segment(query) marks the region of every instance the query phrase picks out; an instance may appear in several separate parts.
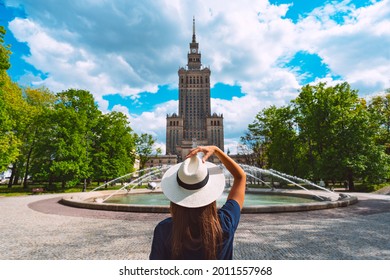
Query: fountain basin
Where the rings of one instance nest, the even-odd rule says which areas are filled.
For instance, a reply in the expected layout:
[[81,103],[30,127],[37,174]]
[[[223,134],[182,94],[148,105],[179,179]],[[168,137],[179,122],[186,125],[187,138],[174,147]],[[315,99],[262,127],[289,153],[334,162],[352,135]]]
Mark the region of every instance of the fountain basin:
[[[353,204],[358,201],[356,197],[345,195],[341,196],[336,200],[328,201],[326,197],[321,195],[321,191],[315,192],[316,195],[305,193],[298,191],[261,190],[256,189],[246,191],[249,194],[298,197],[306,199],[309,202],[280,204],[254,205],[244,205],[241,213],[269,213],[288,212],[305,211],[327,209],[339,207],[345,207]],[[169,213],[169,204],[163,205],[130,204],[114,203],[101,203],[105,198],[111,195],[114,191],[95,191],[97,192],[83,193],[79,193],[63,197],[60,203],[69,206],[81,208],[110,211],[133,212],[165,213]],[[135,196],[139,194],[150,194],[153,195],[162,191],[156,190],[134,189],[128,194]],[[326,199],[323,201],[319,201],[318,197]],[[123,194],[119,194],[112,197],[120,195],[125,195]]]

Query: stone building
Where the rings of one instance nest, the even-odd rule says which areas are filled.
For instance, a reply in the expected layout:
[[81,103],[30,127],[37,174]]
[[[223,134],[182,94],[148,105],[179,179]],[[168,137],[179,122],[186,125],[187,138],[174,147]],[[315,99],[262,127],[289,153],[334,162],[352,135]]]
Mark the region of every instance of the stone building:
[[203,67],[201,61],[201,53],[199,49],[199,44],[196,40],[195,27],[195,19],[193,19],[193,31],[192,40],[189,45],[189,51],[187,57],[188,61],[186,67],[182,67],[178,70],[179,84],[178,88],[179,98],[178,112],[171,115],[167,115],[166,132],[166,155],[177,155],[178,162],[182,161],[185,156],[193,146],[206,145],[215,145],[224,150],[224,141],[223,114],[219,115],[215,113],[211,114],[210,93],[210,78],[211,72],[208,67]]
[[153,156],[149,158],[145,165],[145,168],[157,167],[175,165],[177,162],[177,156],[175,155],[160,155],[156,156]]

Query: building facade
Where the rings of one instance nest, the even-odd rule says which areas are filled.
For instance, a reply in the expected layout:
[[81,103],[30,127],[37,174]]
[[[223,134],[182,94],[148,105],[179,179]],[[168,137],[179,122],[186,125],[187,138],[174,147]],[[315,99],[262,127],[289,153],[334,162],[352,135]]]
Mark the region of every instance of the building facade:
[[171,115],[167,115],[166,132],[166,155],[177,155],[178,161],[182,161],[190,149],[195,146],[204,145],[215,145],[224,150],[223,114],[219,115],[215,113],[211,114],[210,93],[210,78],[211,72],[208,67],[203,67],[201,61],[201,53],[199,49],[199,44],[196,40],[195,27],[195,19],[193,19],[193,31],[192,40],[189,45],[189,51],[187,57],[188,61],[186,67],[182,67],[178,70],[179,84],[178,88],[179,98],[179,105],[178,112]]
[[177,156],[175,155],[157,155],[159,156],[154,156],[150,157],[146,164],[145,163],[145,168],[157,167],[175,165],[177,162]]

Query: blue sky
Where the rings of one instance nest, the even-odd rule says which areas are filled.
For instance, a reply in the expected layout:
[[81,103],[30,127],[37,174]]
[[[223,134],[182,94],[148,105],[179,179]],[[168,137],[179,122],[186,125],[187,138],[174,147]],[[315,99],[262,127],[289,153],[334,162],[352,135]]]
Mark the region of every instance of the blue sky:
[[224,115],[225,131],[225,148],[234,152],[248,125],[260,110],[271,105],[283,106],[297,95],[299,88],[306,84],[325,81],[330,85],[346,81],[364,97],[382,93],[385,89],[390,88],[390,0],[375,1],[363,0],[325,1],[321,0],[244,0],[240,1],[206,0],[183,1],[163,0],[127,1],[89,0],[0,0],[0,24],[6,28],[6,43],[11,45],[11,60],[12,68],[8,71],[13,80],[24,86],[45,86],[55,92],[73,88],[90,90],[102,112],[121,111],[127,115],[133,129],[139,133],[149,133],[156,137],[158,145],[165,150],[165,115],[177,112],[177,70],[186,64],[186,58],[192,33],[192,17],[196,16],[196,33],[202,55],[202,65],[210,67],[212,81],[211,100],[212,111]]

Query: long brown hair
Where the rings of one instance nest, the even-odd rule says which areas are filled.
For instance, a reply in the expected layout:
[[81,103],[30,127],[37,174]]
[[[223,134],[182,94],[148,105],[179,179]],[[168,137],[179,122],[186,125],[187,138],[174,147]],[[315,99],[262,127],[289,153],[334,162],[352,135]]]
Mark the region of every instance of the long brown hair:
[[189,249],[195,250],[203,248],[204,256],[205,259],[216,259],[218,248],[222,242],[222,229],[218,218],[216,202],[214,201],[213,203],[199,208],[191,208],[183,207],[171,202],[170,207],[173,222],[172,239],[172,259],[180,259],[184,250]]

